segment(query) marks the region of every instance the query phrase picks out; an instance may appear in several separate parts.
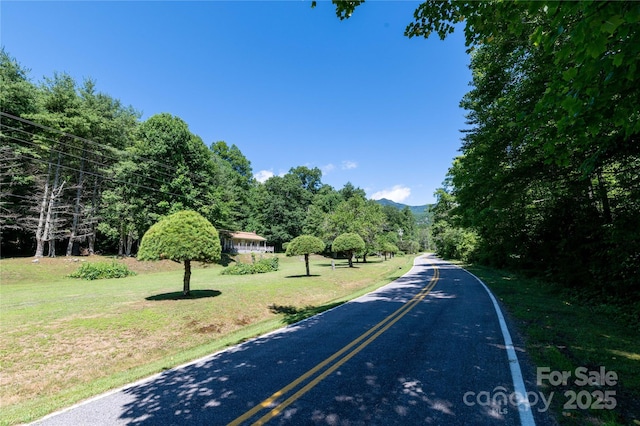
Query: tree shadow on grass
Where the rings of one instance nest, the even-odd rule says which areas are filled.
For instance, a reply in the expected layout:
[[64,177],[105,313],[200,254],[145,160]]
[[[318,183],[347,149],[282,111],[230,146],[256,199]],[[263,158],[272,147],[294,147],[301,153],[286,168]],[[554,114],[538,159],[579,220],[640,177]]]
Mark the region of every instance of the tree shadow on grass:
[[307,306],[300,308],[290,305],[278,305],[274,304],[268,306],[272,313],[277,314],[284,314],[283,322],[289,325],[296,323],[330,309],[332,309],[346,302],[336,302],[318,306]]
[[[326,267],[330,267],[334,266],[336,268],[334,269],[350,268],[348,264],[347,263],[341,264],[343,263],[337,263],[334,265],[333,265],[329,263],[319,263],[318,266]],[[354,262],[354,266],[352,267],[353,269],[358,268],[357,264],[358,263]]]
[[321,275],[317,274],[311,274],[309,275],[303,274],[299,275],[292,275],[284,277],[286,278],[296,278],[313,277],[317,277]]
[[222,293],[217,290],[191,290],[189,295],[184,295],[182,291],[167,293],[160,294],[152,296],[146,297],[145,300],[153,301],[174,300],[186,300],[206,298],[210,298],[218,296]]

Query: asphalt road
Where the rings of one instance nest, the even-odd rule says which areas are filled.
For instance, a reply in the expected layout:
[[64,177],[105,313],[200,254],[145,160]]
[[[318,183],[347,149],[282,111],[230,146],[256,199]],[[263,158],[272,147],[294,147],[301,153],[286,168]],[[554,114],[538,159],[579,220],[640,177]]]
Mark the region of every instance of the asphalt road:
[[[401,278],[376,291],[314,317],[176,369],[168,371],[46,417],[35,423],[39,425],[177,425],[194,424],[219,425],[231,424],[346,425],[544,425],[554,423],[547,415],[535,387],[535,373],[523,358],[524,353],[516,340],[513,346],[493,302],[484,286],[466,271],[433,257],[416,257],[413,268]],[[519,403],[518,396],[528,394],[530,405]]]

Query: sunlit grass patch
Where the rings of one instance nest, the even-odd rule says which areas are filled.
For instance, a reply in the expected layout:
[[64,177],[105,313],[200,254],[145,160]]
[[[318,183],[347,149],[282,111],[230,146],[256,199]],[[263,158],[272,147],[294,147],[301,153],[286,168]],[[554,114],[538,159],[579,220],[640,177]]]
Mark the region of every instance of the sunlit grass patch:
[[[375,258],[357,268],[332,268],[330,259],[312,255],[311,263],[316,276],[300,277],[305,265],[298,257],[280,257],[280,270],[266,274],[238,276],[221,275],[222,265],[194,265],[191,281],[192,296],[181,297],[183,265],[173,262],[139,262],[130,258],[120,260],[139,275],[122,278],[87,281],[69,278],[70,272],[78,268],[81,259],[44,259],[36,263],[28,259],[0,259],[1,280],[0,285],[0,366],[2,373],[0,384],[0,424],[12,424],[30,421],[83,399],[200,357],[303,318],[385,284],[409,270],[413,257],[400,257],[384,262]],[[269,306],[290,306],[296,313],[274,312]],[[335,260],[338,267],[347,261]]]

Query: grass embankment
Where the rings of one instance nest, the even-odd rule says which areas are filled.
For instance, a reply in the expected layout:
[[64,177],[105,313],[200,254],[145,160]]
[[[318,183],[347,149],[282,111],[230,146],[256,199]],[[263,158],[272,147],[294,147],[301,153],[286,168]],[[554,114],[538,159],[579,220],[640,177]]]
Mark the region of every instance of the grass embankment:
[[[12,424],[30,421],[86,398],[203,356],[316,313],[390,282],[409,270],[414,256],[399,257],[383,262],[377,259],[348,269],[346,261],[338,260],[333,271],[330,259],[312,255],[310,277],[302,276],[306,268],[300,258],[280,257],[280,271],[244,276],[221,275],[222,266],[195,267],[191,279],[192,298],[181,298],[183,265],[170,262],[138,262],[134,259],[121,260],[139,275],[125,278],[88,281],[67,277],[80,267],[80,261],[68,258],[42,259],[36,264],[29,258],[0,260],[0,424]],[[81,260],[93,262],[106,260],[95,256]]]
[[[557,286],[478,266],[465,267],[484,281],[504,304],[522,332],[528,352],[534,364],[540,367],[549,367],[550,372],[571,372],[566,385],[559,384],[553,387],[548,379],[542,381],[546,399],[553,392],[552,407],[560,423],[564,425],[640,425],[640,339],[638,310],[628,309],[624,310],[598,300],[586,302],[576,295]],[[594,375],[600,386],[581,385],[583,372],[588,376],[595,372],[601,373],[604,367],[605,380],[600,380]],[[607,391],[615,399],[601,404],[596,400]],[[607,372],[615,372],[617,381],[610,373],[607,377]],[[581,370],[576,373],[576,368],[584,367],[587,371]]]

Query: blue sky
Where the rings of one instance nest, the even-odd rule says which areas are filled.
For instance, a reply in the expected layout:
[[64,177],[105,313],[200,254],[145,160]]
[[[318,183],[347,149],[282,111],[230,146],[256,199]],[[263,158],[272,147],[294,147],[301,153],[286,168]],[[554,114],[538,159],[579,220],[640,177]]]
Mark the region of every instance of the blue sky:
[[195,2],[111,1],[34,2],[30,1],[1,1],[1,45],[30,72],[31,79],[36,83],[56,72],[67,72],[79,82],[88,77],[96,80],[98,89],[143,112],[142,120],[164,111],[180,117],[208,145],[221,139],[240,148],[259,178],[283,174],[295,166],[319,167],[323,172],[323,182],[340,189],[347,181],[365,190],[370,198],[386,197],[410,205],[430,204],[460,146],[460,129],[466,128],[464,114],[458,103],[469,88],[471,77],[461,29],[447,39],[408,39],[402,35],[419,1],[370,1],[359,7],[349,20],[337,20],[332,3],[320,0],[315,10],[310,7],[311,1],[199,1]]

